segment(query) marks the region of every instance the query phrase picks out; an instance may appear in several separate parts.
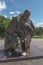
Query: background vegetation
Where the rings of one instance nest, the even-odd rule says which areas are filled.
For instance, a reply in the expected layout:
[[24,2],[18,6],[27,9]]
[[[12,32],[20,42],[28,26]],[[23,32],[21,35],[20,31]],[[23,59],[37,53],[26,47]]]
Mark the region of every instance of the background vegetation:
[[4,37],[5,35],[5,30],[10,21],[10,19],[3,17],[5,16],[0,16],[0,37]]

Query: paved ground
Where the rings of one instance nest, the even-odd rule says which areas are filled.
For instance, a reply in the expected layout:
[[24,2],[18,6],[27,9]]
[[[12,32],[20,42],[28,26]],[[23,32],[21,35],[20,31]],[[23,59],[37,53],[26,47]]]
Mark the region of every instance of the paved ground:
[[32,39],[32,40],[31,44],[30,49],[32,53],[32,56],[43,56],[43,39]]
[[[42,55],[43,57],[43,39],[32,39],[31,46],[32,57],[33,56],[37,56],[40,55],[38,56]],[[10,62],[4,63],[0,63],[0,65],[4,65],[2,64],[7,65],[43,65],[43,59],[36,59],[32,60],[28,60],[22,61]],[[4,48],[3,44],[4,46],[4,40],[0,40],[0,49],[3,49]]]

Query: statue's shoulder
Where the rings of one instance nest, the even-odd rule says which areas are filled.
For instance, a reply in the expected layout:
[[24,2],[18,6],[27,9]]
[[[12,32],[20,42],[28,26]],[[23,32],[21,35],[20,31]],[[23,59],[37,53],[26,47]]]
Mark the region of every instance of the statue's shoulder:
[[27,21],[27,22],[31,24],[32,22],[32,21],[29,17]]
[[18,23],[20,19],[21,19],[22,15],[23,14],[21,14],[18,16],[17,17]]
[[29,17],[28,20],[29,21],[31,22],[32,21]]

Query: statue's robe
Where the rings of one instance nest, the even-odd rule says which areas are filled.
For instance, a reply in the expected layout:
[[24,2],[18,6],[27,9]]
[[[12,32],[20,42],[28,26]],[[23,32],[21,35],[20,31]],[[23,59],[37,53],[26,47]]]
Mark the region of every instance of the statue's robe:
[[23,31],[23,35],[22,36],[24,40],[25,44],[25,49],[26,49],[30,48],[30,44],[32,36],[33,36],[35,27],[34,26],[31,20],[29,18],[26,22],[23,18],[24,17],[21,17],[19,22],[19,26],[22,33]]
[[7,27],[5,31],[6,31],[5,44],[5,50],[9,49],[10,51],[12,48],[16,48],[16,47],[18,44],[17,32],[20,31],[18,29],[18,25],[17,18],[15,16],[11,21]]

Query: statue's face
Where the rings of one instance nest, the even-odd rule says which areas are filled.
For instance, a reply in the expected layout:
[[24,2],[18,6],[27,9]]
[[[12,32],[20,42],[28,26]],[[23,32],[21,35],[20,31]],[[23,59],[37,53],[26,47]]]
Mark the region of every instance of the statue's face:
[[30,13],[26,12],[25,11],[23,15],[25,20],[27,20],[30,15]]

